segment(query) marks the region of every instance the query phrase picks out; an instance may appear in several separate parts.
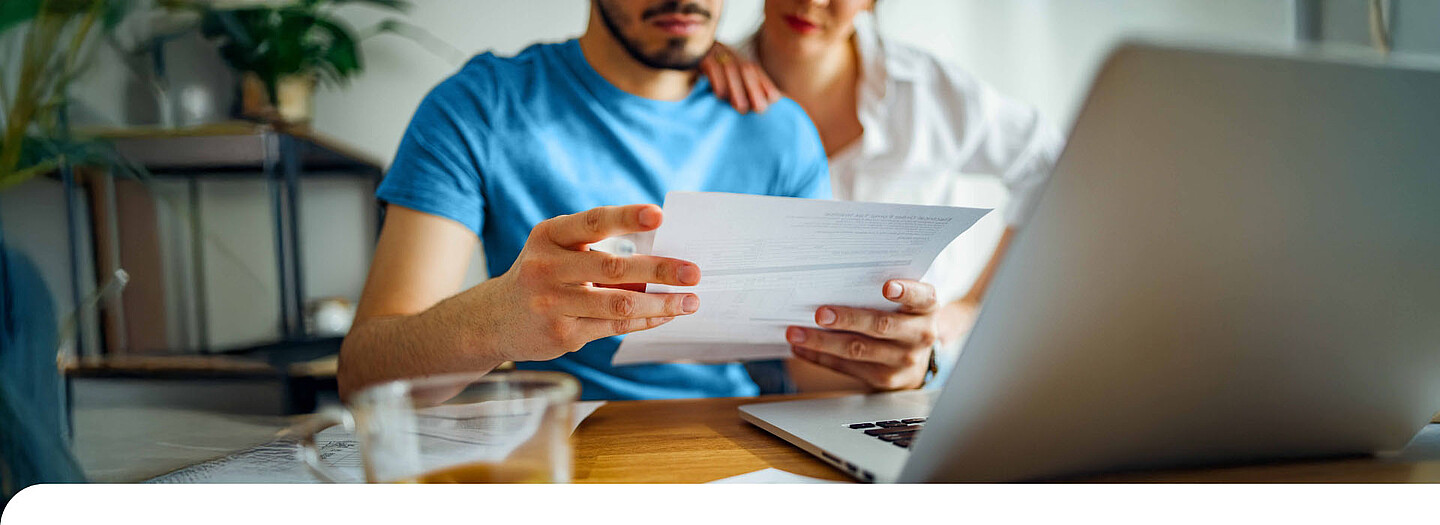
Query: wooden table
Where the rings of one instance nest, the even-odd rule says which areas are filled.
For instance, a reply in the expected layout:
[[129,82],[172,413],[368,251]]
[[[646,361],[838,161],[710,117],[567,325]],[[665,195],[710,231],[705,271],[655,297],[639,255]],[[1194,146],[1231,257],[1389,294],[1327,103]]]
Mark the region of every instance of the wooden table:
[[[822,479],[849,480],[843,473],[776,437],[741,420],[736,407],[749,403],[840,394],[655,401],[607,402],[586,419],[575,432],[575,481],[582,483],[701,483],[770,468]],[[296,418],[248,416],[209,411],[154,407],[77,407],[75,446],[76,454],[92,482],[136,482],[270,441]],[[1440,482],[1440,442],[1440,425],[1432,425],[1419,443],[1406,450],[1410,461],[1354,460],[1292,463],[1183,471],[1125,473],[1092,478],[1087,481],[1124,482]]]
[[[609,402],[584,421],[574,434],[576,483],[696,483],[707,482],[770,467],[806,476],[834,480],[850,480],[845,474],[771,434],[739,419],[738,405],[771,400],[813,398],[840,394],[823,394],[775,397]],[[1207,469],[1117,474],[1093,478],[1088,481],[1128,482],[1440,482],[1440,461],[1440,457],[1425,461],[1384,461],[1372,459],[1292,463]]]
[[833,480],[849,480],[847,476],[798,448],[740,419],[737,406],[768,400],[813,398],[839,394],[758,397],[610,402],[598,409],[581,424],[574,434],[575,458],[575,481],[581,483],[702,483],[772,467],[800,475]]

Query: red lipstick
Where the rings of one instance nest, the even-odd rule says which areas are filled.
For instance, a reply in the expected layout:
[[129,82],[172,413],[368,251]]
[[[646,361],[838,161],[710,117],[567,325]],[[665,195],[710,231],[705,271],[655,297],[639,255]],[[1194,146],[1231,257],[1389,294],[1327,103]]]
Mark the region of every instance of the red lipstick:
[[789,27],[798,33],[807,34],[818,31],[821,28],[816,24],[798,16],[794,15],[785,15],[783,18]]

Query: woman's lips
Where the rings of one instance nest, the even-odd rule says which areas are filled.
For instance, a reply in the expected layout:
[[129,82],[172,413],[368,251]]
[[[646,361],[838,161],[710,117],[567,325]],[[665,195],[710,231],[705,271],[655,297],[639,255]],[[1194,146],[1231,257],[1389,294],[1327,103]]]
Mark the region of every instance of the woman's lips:
[[688,36],[693,34],[700,30],[703,25],[704,17],[692,15],[680,15],[673,14],[653,17],[650,22],[654,26],[669,34],[679,36]]
[[820,29],[818,25],[798,16],[792,15],[786,15],[782,18],[793,30],[799,33],[806,34],[814,32]]

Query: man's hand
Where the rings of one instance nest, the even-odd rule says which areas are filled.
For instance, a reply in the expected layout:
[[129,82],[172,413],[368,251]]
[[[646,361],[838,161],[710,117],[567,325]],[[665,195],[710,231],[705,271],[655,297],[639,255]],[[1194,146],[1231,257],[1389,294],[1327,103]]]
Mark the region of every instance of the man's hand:
[[883,286],[882,293],[887,299],[900,305],[898,311],[892,312],[835,306],[824,306],[816,310],[815,321],[824,329],[790,326],[785,336],[792,346],[793,353],[799,358],[857,378],[878,390],[896,390],[917,388],[923,384],[933,345],[938,339],[937,316],[939,309],[934,288],[927,284],[910,280],[890,280]]
[[659,207],[652,205],[605,207],[547,220],[535,226],[521,252],[507,272],[457,294],[477,238],[458,222],[391,204],[352,329],[342,344],[338,381],[342,397],[368,385],[395,379],[464,371],[483,373],[504,362],[553,359],[598,338],[659,326],[676,316],[695,312],[700,304],[695,294],[649,294],[641,291],[601,288],[608,284],[651,283],[687,286],[699,283],[700,271],[694,264],[673,259],[645,256],[621,257],[587,249],[590,243],[621,234],[656,229],[663,218]]
[[512,347],[504,351],[507,359],[517,361],[553,359],[597,339],[660,326],[677,316],[695,313],[700,305],[695,294],[657,294],[603,286],[634,283],[653,283],[682,286],[698,284],[701,270],[692,263],[675,259],[640,255],[624,257],[588,250],[588,245],[613,236],[656,229],[662,221],[662,212],[655,204],[602,207],[543,221],[533,228],[525,246],[508,272],[496,278],[498,282],[489,299],[501,318],[497,324],[505,331]]

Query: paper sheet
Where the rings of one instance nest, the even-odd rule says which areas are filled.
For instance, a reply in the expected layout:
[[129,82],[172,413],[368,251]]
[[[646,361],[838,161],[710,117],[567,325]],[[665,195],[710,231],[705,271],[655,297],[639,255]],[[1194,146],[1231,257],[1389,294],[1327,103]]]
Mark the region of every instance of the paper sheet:
[[596,401],[584,401],[576,402],[572,409],[572,420],[570,430],[572,435],[577,430],[579,425],[599,408],[607,402],[600,399]]
[[[292,441],[274,441],[214,460],[202,463],[151,479],[150,483],[320,483],[300,458],[298,444]],[[316,434],[316,443],[320,451],[320,461],[345,478],[340,481],[361,482],[365,479],[358,442],[352,433],[337,425]],[[572,434],[585,419],[606,401],[583,401],[573,404],[570,429]]]
[[[273,441],[220,458],[188,467],[151,479],[147,483],[320,483],[299,457],[300,447],[293,441]],[[358,443],[350,433],[339,427],[332,427],[317,434],[317,443],[323,463],[347,477],[346,481],[359,482],[364,479]]]
[[627,335],[611,361],[615,365],[682,360],[713,362],[778,358],[790,355],[783,331],[790,325],[814,325],[814,311],[824,304],[893,310],[895,306],[881,295],[882,285],[891,278],[919,279],[948,244],[991,210],[984,209],[803,199],[733,194],[672,192],[666,196],[663,225],[656,231],[651,254],[691,261],[701,267],[702,282],[693,288],[648,284],[649,292],[692,292],[700,297],[700,310],[656,328]]
[[842,482],[804,476],[773,468],[767,468],[757,471],[709,482],[715,484],[833,484]]

